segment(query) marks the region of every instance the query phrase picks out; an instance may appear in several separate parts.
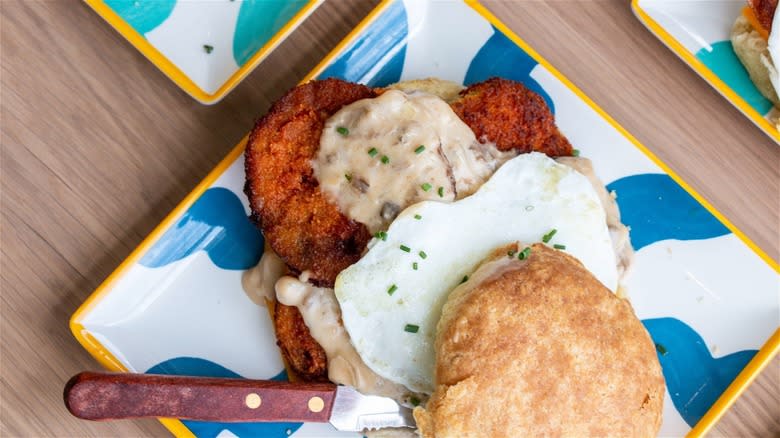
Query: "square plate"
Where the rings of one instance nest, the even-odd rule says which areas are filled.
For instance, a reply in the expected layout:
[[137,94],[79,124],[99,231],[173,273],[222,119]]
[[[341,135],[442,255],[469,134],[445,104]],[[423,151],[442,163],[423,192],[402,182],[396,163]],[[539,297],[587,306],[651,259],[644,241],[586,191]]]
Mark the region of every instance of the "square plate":
[[780,117],[780,112],[774,109],[772,103],[763,97],[750,79],[746,70],[734,53],[730,39],[731,29],[742,8],[748,4],[744,0],[632,0],[632,9],[640,21],[671,50],[776,142],[780,144],[780,133],[773,121]]
[[181,88],[201,103],[212,104],[223,98],[289,35],[324,0],[238,0],[210,1],[188,0],[83,0],[155,65]]
[[[663,436],[682,436],[692,430],[705,433],[780,348],[778,325],[778,266],[670,170],[510,30],[476,2],[385,0],[304,79],[335,77],[380,86],[402,80],[433,76],[467,84],[498,76],[521,81],[544,96],[556,114],[557,125],[583,155],[592,158],[600,178],[615,192],[624,222],[631,227],[631,240],[637,252],[634,271],[628,282],[628,293],[635,309],[656,342],[668,387],[662,431]],[[248,203],[242,191],[244,183],[243,151],[246,138],[179,205],[73,315],[70,328],[81,344],[109,370],[282,379],[285,375],[267,311],[249,300],[241,288],[241,274],[260,259],[264,238],[247,219]],[[177,435],[213,436],[230,433],[241,436],[337,436],[328,424],[223,424],[161,419]]]

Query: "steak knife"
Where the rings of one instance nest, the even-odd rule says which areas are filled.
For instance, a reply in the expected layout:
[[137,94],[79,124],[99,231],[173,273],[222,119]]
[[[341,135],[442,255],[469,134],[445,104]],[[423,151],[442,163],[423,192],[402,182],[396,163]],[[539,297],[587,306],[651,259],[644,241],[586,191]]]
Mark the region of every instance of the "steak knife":
[[83,372],[71,378],[64,388],[64,400],[67,408],[76,417],[89,420],[103,420],[156,417],[222,422],[330,422],[337,430],[358,432],[387,427],[416,427],[410,408],[402,407],[390,398],[363,395],[351,387],[325,383],[299,383],[226,378],[213,378],[144,374]]

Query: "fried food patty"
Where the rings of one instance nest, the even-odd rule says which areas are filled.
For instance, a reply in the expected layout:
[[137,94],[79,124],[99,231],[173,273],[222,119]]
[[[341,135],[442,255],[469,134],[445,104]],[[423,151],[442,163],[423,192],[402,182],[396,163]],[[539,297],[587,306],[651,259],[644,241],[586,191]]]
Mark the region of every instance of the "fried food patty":
[[660,428],[664,394],[664,380],[653,342],[628,302],[614,295],[573,256],[536,243],[525,261],[507,257],[507,250],[519,251],[518,245],[498,250],[474,272],[469,281],[453,290],[444,305],[435,340],[436,360],[436,389],[425,408],[416,408],[413,413],[423,438],[486,436],[654,437]]
[[522,153],[534,151],[541,152],[553,157],[572,155],[572,146],[560,132],[554,122],[554,117],[541,96],[517,82],[500,78],[493,78],[470,86],[460,93],[461,98],[451,103],[453,110],[473,131],[478,139],[495,143],[499,150],[506,151],[514,149]]
[[[339,272],[358,260],[371,237],[366,226],[347,217],[323,195],[310,163],[316,156],[325,121],[344,106],[361,99],[375,97],[385,91],[335,79],[308,82],[291,90],[271,107],[267,115],[259,120],[250,134],[245,153],[246,192],[252,212],[251,218],[261,229],[271,247],[295,274],[307,271],[311,282],[323,287],[332,287]],[[554,118],[542,97],[517,82],[494,78],[470,86],[451,102],[454,112],[473,130],[480,141],[493,142],[500,151],[516,150],[520,153],[538,151],[551,156],[569,156],[573,149],[554,124]],[[290,367],[303,378],[327,375],[327,363],[323,350],[310,335],[297,309],[278,305],[274,316],[278,343]],[[431,84],[440,87],[435,79]]]
[[327,381],[327,358],[324,350],[312,337],[299,311],[296,307],[286,305],[276,302],[274,309],[274,325],[277,338],[277,344],[289,366],[303,381]]
[[778,4],[778,0],[747,0],[753,10],[759,23],[767,32],[771,32],[772,28],[772,23],[776,9]]
[[273,105],[267,114],[257,122],[250,135],[245,153],[246,191],[249,200],[253,219],[262,230],[271,247],[295,273],[308,272],[312,281],[319,285],[331,287],[338,273],[358,260],[370,237],[368,229],[363,225],[341,214],[337,206],[327,200],[314,176],[310,161],[315,158],[325,120],[344,106],[360,99],[375,97],[377,92],[365,86],[333,79],[313,81],[294,88]]

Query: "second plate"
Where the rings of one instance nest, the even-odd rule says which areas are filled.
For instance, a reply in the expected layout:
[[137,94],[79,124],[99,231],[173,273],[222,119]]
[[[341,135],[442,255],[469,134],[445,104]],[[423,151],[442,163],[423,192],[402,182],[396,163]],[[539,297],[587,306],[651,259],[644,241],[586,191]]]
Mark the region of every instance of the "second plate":
[[750,79],[747,72],[734,52],[730,40],[731,29],[736,19],[747,4],[745,0],[702,0],[698,1],[674,0],[632,0],[632,9],[640,21],[670,49],[776,142],[780,144],[780,134],[775,123],[780,114],[773,106],[771,102],[762,96]]

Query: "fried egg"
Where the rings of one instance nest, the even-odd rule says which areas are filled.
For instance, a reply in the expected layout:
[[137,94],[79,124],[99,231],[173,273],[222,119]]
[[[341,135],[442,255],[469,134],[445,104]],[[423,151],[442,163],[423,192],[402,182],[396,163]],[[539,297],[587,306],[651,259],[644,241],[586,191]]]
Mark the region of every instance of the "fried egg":
[[343,322],[357,351],[368,366],[382,377],[401,384],[414,391],[430,393],[434,390],[434,337],[442,306],[450,291],[468,277],[481,261],[495,248],[517,241],[525,245],[543,241],[578,258],[604,285],[614,292],[618,283],[615,256],[606,223],[605,212],[594,189],[585,176],[539,153],[529,153],[509,160],[473,195],[452,203],[425,201],[411,206],[402,212],[391,225],[385,235],[372,241],[368,252],[355,264],[340,273],[335,284],[335,293],[341,308]]

